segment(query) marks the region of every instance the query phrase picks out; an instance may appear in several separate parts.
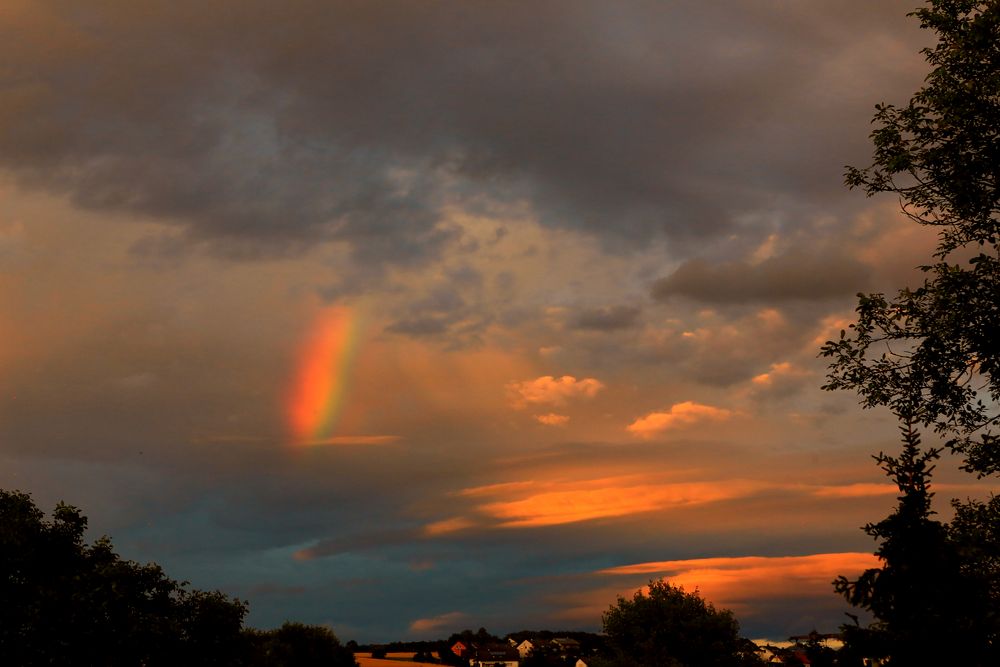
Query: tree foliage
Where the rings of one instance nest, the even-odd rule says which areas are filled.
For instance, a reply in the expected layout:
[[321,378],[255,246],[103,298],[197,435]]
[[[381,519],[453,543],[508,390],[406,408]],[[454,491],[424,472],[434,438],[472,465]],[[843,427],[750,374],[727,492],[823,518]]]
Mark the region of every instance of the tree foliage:
[[60,502],[49,520],[25,492],[0,490],[0,663],[20,666],[47,665],[241,666],[294,667],[321,664],[331,667],[355,667],[354,658],[327,628],[288,623],[274,631],[243,630],[247,604],[217,591],[198,591],[168,577],[159,565],[138,563],[120,558],[106,536],[88,545],[83,539],[88,519],[76,508]]
[[932,67],[924,85],[905,106],[878,105],[873,123],[874,162],[869,168],[847,168],[846,183],[871,195],[895,193],[905,214],[914,222],[938,228],[939,243],[919,288],[902,288],[894,298],[881,294],[859,295],[857,322],[821,350],[831,361],[827,388],[856,390],[864,407],[887,406],[902,423],[903,448],[898,458],[881,453],[874,458],[900,490],[897,507],[889,517],[864,529],[879,542],[876,553],[882,563],[853,581],[842,577],[833,583],[849,602],[872,613],[876,620],[869,627],[847,626],[845,655],[889,658],[891,665],[955,664],[1000,665],[998,611],[1000,607],[1000,502],[954,501],[955,517],[949,525],[935,520],[929,481],[941,448],[921,446],[919,430],[932,430],[947,449],[964,456],[963,468],[983,478],[1000,473],[1000,256],[1000,1],[932,0],[911,15],[938,37],[935,45],[922,51]]
[[286,622],[278,629],[267,631],[248,631],[252,646],[249,664],[253,667],[311,667],[321,665],[325,667],[356,667],[356,662],[352,652],[340,643],[335,634],[329,628],[293,622]]
[[1000,236],[1000,1],[934,0],[914,13],[923,28],[936,32],[939,41],[923,51],[932,68],[925,84],[905,106],[879,105],[873,123],[874,164],[864,169],[848,168],[845,180],[850,187],[863,189],[868,196],[889,192],[898,196],[903,211],[915,222],[939,228],[939,243],[932,263],[922,267],[926,279],[917,289],[903,289],[893,298],[880,294],[860,295],[857,324],[823,347],[823,354],[832,359],[828,388],[857,390],[865,407],[885,406],[947,436],[947,447],[964,456],[967,469],[982,476],[1000,472],[1000,449],[997,432],[1000,415],[1000,262],[997,243]]
[[241,628],[247,605],[217,592],[194,591],[168,577],[157,564],[142,565],[119,558],[107,537],[88,545],[82,539],[88,521],[77,508],[60,503],[48,521],[26,493],[0,491],[0,610],[0,653],[12,664],[135,664],[156,665],[191,664],[230,664],[242,654]]
[[682,587],[675,587],[662,580],[650,581],[648,593],[638,590],[630,600],[621,596],[603,616],[603,624],[610,648],[611,664],[623,667],[653,665],[664,667],[734,667],[760,664],[757,655],[739,635],[739,624],[730,610],[717,610],[696,593],[686,593]]

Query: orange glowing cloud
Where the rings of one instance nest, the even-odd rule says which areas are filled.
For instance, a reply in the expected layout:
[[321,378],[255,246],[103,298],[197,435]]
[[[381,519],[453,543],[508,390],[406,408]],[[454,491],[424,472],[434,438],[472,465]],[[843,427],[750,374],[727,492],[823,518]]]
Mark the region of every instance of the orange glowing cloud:
[[569,422],[570,418],[569,416],[555,413],[547,413],[549,414],[537,415],[535,417],[536,421],[544,425],[551,426],[563,426]]
[[842,486],[825,486],[817,489],[812,493],[819,497],[842,498],[855,498],[888,495],[896,495],[900,492],[898,488],[895,484],[881,483],[856,483]]
[[710,599],[720,604],[731,605],[749,599],[810,597],[819,594],[829,594],[831,581],[839,575],[856,575],[864,570],[878,565],[878,559],[871,553],[846,552],[777,557],[731,557],[649,562],[609,568],[596,573],[603,575],[640,575],[651,578],[662,577],[689,590],[699,589]]
[[502,527],[525,527],[544,526],[623,516],[731,499],[749,494],[761,488],[761,483],[733,480],[721,484],[710,482],[657,484],[639,482],[635,476],[618,477],[583,481],[548,483],[543,489],[520,498],[489,503],[479,506],[479,511],[499,520]]
[[574,377],[566,375],[559,378],[551,376],[543,376],[533,380],[508,383],[506,387],[513,407],[522,408],[530,404],[565,405],[570,399],[592,398],[604,388],[604,384],[594,378],[585,378],[578,380]]
[[423,531],[426,536],[432,537],[456,532],[473,527],[476,524],[471,520],[464,517],[453,517],[428,524],[424,527]]
[[423,632],[451,626],[460,623],[466,618],[466,614],[455,611],[428,618],[414,620],[410,625],[410,632]]
[[459,491],[454,495],[472,497],[496,495],[500,495],[506,492],[517,491],[531,488],[536,486],[536,482],[532,480],[523,480],[525,481],[504,482],[500,483],[468,488]]
[[558,601],[567,606],[560,615],[564,619],[588,621],[598,618],[616,596],[630,597],[636,590],[646,589],[637,583],[663,577],[673,585],[682,586],[689,591],[698,590],[703,597],[717,605],[732,609],[740,614],[753,613],[755,601],[827,599],[831,596],[831,581],[841,574],[852,578],[868,568],[879,566],[877,558],[871,553],[845,552],[792,556],[768,557],[726,557],[648,562],[610,568],[593,573],[595,577],[632,578],[637,582],[630,587],[606,585],[565,597]]
[[769,371],[758,375],[752,378],[751,382],[755,385],[765,387],[773,385],[777,379],[791,377],[799,377],[809,375],[808,372],[797,368],[789,362],[772,363]]
[[638,437],[649,438],[668,430],[704,421],[723,421],[728,419],[734,414],[729,410],[719,408],[690,401],[674,404],[669,410],[662,412],[652,412],[643,417],[637,419],[631,424],[626,427],[627,431]]

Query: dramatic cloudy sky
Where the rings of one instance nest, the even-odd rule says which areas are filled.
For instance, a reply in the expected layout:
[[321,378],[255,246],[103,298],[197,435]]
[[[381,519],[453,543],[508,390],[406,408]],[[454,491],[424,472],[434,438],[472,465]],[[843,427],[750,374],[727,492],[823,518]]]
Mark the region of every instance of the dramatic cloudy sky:
[[[843,166],[868,162],[869,120],[878,101],[905,101],[922,82],[927,35],[904,15],[916,1],[825,0],[492,2],[248,0],[4,0],[0,5],[0,487],[29,490],[44,508],[62,498],[85,509],[94,535],[109,534],[126,557],[161,562],[172,576],[250,600],[250,624],[270,627],[288,618],[331,625],[344,640],[432,639],[460,629],[599,628],[601,610],[653,577],[666,576],[737,612],[747,634],[773,636],[834,628],[845,618],[828,582],[870,564],[872,543],[857,527],[884,514],[894,499],[868,455],[895,444],[894,425],[879,413],[860,413],[852,396],[822,393],[824,366],[817,347],[850,321],[855,293],[911,283],[935,239],[900,219],[892,199],[870,199],[842,188]],[[978,493],[969,479],[942,474],[942,496]]]

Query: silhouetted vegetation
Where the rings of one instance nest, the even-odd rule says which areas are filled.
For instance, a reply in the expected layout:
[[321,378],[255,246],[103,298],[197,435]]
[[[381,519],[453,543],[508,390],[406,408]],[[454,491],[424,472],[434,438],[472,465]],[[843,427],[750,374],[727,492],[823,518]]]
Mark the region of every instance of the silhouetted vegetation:
[[848,168],[847,185],[862,188],[868,196],[892,192],[912,221],[940,229],[934,263],[921,267],[926,277],[918,289],[903,288],[892,300],[881,294],[859,295],[858,320],[839,340],[826,343],[822,353],[832,359],[828,388],[856,390],[865,407],[884,406],[946,437],[946,447],[964,456],[967,469],[982,476],[1000,471],[1000,450],[998,438],[1000,391],[1000,259],[997,246],[1000,235],[1000,107],[1000,1],[934,0],[914,14],[924,28],[937,32],[938,45],[923,51],[932,67],[925,86],[905,106],[879,105],[874,120],[874,165],[865,169]]
[[310,667],[318,665],[333,667],[350,667],[356,664],[352,652],[340,644],[336,636],[328,628],[292,622],[286,622],[278,629],[266,631],[252,630],[246,631],[251,640],[250,660],[248,664],[254,667]]
[[355,666],[353,657],[327,628],[288,623],[273,631],[244,630],[242,625],[248,604],[217,591],[199,591],[170,578],[154,563],[143,565],[120,558],[106,536],[89,545],[83,539],[88,520],[79,509],[60,502],[49,520],[26,493],[0,490],[0,655],[4,664],[23,666],[40,665],[186,665],[296,667],[320,663],[334,667]]
[[880,541],[876,553],[883,566],[867,570],[854,582],[842,576],[834,585],[852,604],[870,611],[878,621],[869,628],[847,628],[847,640],[870,656],[891,656],[894,664],[922,664],[926,661],[939,664],[997,664],[988,658],[993,609],[990,591],[982,587],[978,576],[962,565],[963,548],[944,524],[932,518],[929,476],[938,450],[921,451],[919,436],[910,424],[904,427],[904,449],[899,457],[879,456],[883,466],[899,487],[901,494],[896,510],[886,519],[866,527],[866,532]]
[[605,660],[597,664],[618,667],[654,665],[665,667],[742,667],[762,664],[754,645],[739,636],[739,624],[730,610],[718,610],[696,593],[689,593],[662,580],[650,582],[648,594],[640,590],[630,600],[622,597],[603,615],[603,627],[608,638],[609,652]]
[[[874,120],[874,165],[864,169],[848,168],[846,183],[869,194],[892,193],[899,198],[904,213],[917,223],[939,228],[939,242],[931,264],[921,267],[926,277],[919,289],[901,289],[893,299],[881,294],[859,295],[858,322],[822,348],[831,361],[828,388],[856,390],[864,407],[887,406],[902,424],[904,447],[899,457],[880,453],[874,458],[900,489],[899,504],[889,517],[864,529],[879,542],[876,553],[882,564],[853,581],[841,577],[834,585],[852,604],[872,612],[877,620],[868,627],[847,626],[845,655],[888,658],[892,665],[953,664],[1000,665],[999,505],[995,496],[987,502],[954,502],[956,516],[950,525],[934,520],[930,484],[934,461],[945,448],[962,456],[964,469],[982,478],[1000,473],[1000,264],[1000,133],[1000,1],[935,0],[913,13],[939,40],[923,52],[932,68],[925,85],[905,106],[879,105]],[[941,437],[941,446],[921,447],[919,429],[927,429]]]

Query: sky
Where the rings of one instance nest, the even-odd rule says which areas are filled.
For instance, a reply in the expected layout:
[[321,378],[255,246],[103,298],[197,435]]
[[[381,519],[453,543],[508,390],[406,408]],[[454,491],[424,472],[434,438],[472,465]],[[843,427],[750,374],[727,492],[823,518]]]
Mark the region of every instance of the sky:
[[[288,619],[329,625],[345,641],[423,640],[482,625],[497,633],[533,628],[596,630],[614,600],[661,576],[737,613],[745,635],[775,637],[836,630],[847,609],[829,582],[872,566],[874,543],[859,527],[888,513],[895,495],[870,455],[899,446],[895,424],[883,412],[859,410],[855,396],[825,392],[820,346],[850,323],[858,291],[891,291],[917,281],[936,237],[902,218],[892,197],[868,199],[843,187],[844,166],[868,164],[874,104],[907,101],[928,71],[919,52],[931,38],[906,16],[916,1],[558,2],[163,0],[3,0],[0,11],[0,488],[26,490],[47,510],[63,499],[90,517],[90,538],[109,534],[123,557],[162,564],[170,576],[249,601],[249,625],[270,628]],[[939,499],[982,495],[983,488],[945,462],[935,481]]]

